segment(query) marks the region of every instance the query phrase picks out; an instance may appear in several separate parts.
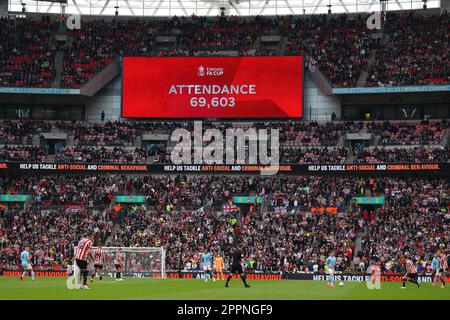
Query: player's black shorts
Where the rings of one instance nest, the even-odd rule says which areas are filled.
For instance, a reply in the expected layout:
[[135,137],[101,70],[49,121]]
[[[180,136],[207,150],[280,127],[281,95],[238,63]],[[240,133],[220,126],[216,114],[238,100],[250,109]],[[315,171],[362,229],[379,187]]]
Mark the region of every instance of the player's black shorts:
[[115,264],[116,269],[121,269],[122,267],[123,266],[119,264]]
[[87,261],[83,260],[76,259],[76,263],[78,267],[82,270],[87,270]]
[[98,264],[94,264],[94,269],[102,270],[103,269],[103,265]]
[[417,281],[418,275],[418,273],[408,273],[407,276],[408,278],[413,280],[416,281]]
[[240,264],[233,264],[231,267],[230,272],[233,274],[240,274],[244,273],[243,270],[242,265]]

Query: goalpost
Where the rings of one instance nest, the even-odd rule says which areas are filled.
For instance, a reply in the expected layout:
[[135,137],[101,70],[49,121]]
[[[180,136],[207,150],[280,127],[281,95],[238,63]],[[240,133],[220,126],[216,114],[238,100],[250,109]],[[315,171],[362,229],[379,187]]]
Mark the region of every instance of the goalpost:
[[[105,275],[110,273],[114,274],[116,270],[114,263],[115,256],[118,250],[122,249],[124,253],[124,263],[122,272],[125,277],[151,277],[166,278],[165,259],[166,252],[164,248],[160,247],[102,247],[105,255],[104,260],[103,271]],[[96,250],[94,246],[92,250]],[[92,263],[91,262],[93,268],[93,261]]]

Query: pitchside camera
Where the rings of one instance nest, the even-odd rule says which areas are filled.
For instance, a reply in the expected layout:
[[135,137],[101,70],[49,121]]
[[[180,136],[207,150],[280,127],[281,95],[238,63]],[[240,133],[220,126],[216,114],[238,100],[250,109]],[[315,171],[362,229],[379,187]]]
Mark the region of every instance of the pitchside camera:
[[81,28],[81,16],[79,15],[70,15],[66,20],[66,25],[68,30],[80,30]]

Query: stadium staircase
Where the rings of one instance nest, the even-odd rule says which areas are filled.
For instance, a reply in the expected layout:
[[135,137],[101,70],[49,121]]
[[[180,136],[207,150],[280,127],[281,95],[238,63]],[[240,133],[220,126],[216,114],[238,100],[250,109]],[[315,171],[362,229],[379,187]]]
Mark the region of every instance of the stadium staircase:
[[266,34],[268,35],[263,35],[257,38],[253,46],[256,52],[259,52],[263,54],[267,51],[271,52],[271,54],[276,56],[281,55],[285,52],[287,39],[277,34]]
[[31,193],[30,196],[29,200],[26,201],[23,205],[23,207],[24,211],[29,210],[27,209],[31,208],[34,203],[33,196]]
[[367,227],[365,224],[364,227],[362,231],[358,232],[357,236],[355,240],[355,250],[354,255],[359,252],[361,251],[362,247],[362,239],[366,236],[368,232]]
[[[376,56],[377,52],[377,48],[373,48],[370,52],[367,58],[367,66],[362,69],[359,77],[357,83],[357,87],[365,87],[369,73],[375,61]],[[372,34],[372,38],[375,39],[377,38],[381,40],[380,41],[381,46],[384,46],[389,40],[389,36],[385,34],[384,33],[384,25],[383,25],[380,33],[376,33]]]
[[52,83],[51,87],[54,88],[60,87],[62,70],[63,68],[63,61],[64,55],[63,51],[59,50],[56,53],[54,63],[56,71],[55,77]]
[[381,135],[374,135],[373,141],[372,145],[375,146],[380,146],[381,144]]
[[142,135],[138,135],[134,141],[133,143],[133,147],[139,148],[142,147]]
[[152,49],[152,54],[153,56],[157,56],[160,51],[172,51],[176,50],[179,46],[177,42],[177,37],[175,36],[159,36],[155,37],[155,43]]
[[40,135],[38,134],[34,134],[32,137],[32,145],[35,146],[40,146]]
[[69,134],[68,132],[67,139],[67,146],[73,146],[77,145],[75,143],[74,133],[72,132],[71,132]]
[[257,50],[257,52],[259,52],[261,47],[261,37],[257,37],[254,43],[253,44],[253,48]]
[[105,245],[106,245],[111,242],[114,236],[118,231],[120,227],[121,226],[117,223],[114,223],[113,227],[112,227],[110,235],[105,239]]
[[269,212],[270,210],[269,203],[270,202],[266,199],[265,198],[261,206],[261,212]]
[[[105,239],[105,245],[106,245],[111,242],[111,241],[113,237],[117,232],[120,226],[120,225],[118,222],[114,221],[114,223],[112,227],[110,235]],[[114,207],[115,203],[115,196],[114,198],[109,205],[110,209],[111,209]]]
[[447,131],[443,137],[442,142],[441,140],[441,145],[444,147],[448,145],[449,145],[450,131]]
[[326,78],[320,71],[317,66],[312,70],[308,70],[306,66],[305,69],[306,72],[313,80],[323,95],[327,96],[331,96],[332,94],[332,87],[331,85]]
[[287,44],[288,40],[287,37],[283,37],[281,43],[281,53],[287,52],[286,51]]
[[369,72],[371,69],[375,60],[376,52],[378,50],[374,49],[369,53],[369,55],[367,59],[367,66],[362,69],[359,77],[357,83],[357,87],[364,87],[366,84],[369,73]]

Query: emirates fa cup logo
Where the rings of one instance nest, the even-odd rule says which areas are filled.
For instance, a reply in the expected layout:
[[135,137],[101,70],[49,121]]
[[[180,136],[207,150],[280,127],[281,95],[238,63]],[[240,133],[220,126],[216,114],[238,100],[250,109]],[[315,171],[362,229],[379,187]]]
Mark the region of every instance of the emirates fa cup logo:
[[198,76],[203,77],[205,74],[205,69],[202,65],[198,67]]

